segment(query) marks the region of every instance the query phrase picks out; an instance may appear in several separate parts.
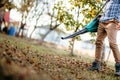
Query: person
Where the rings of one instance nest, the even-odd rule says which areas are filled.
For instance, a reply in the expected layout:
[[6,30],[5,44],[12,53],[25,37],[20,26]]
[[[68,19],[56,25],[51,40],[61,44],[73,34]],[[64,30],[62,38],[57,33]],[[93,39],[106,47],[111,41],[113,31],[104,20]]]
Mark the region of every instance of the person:
[[120,54],[119,49],[117,45],[116,37],[117,35],[117,31],[120,30],[120,0],[109,0],[103,9],[103,13],[102,13],[100,18],[99,21],[99,26],[97,32],[96,44],[95,53],[95,59],[92,64],[88,69],[89,70],[93,71],[95,70],[100,71],[101,69],[101,59],[103,44],[103,42],[106,36],[108,36],[109,45],[113,53],[113,54],[115,61],[115,74],[116,76],[120,76]]

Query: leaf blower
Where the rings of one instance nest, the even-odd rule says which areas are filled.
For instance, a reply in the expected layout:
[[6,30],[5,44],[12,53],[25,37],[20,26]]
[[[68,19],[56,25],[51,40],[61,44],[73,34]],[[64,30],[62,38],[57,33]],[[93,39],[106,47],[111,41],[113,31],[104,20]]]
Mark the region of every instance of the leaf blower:
[[91,21],[88,25],[84,26],[86,27],[81,30],[79,30],[79,31],[74,33],[70,35],[65,37],[61,37],[61,39],[67,39],[72,38],[80,34],[83,34],[87,32],[97,32],[97,27],[98,29],[99,20],[97,16],[95,19]]
[[97,14],[97,15],[89,24],[85,26],[86,27],[81,30],[79,30],[79,31],[74,33],[70,35],[65,37],[61,37],[61,39],[67,39],[72,38],[80,34],[83,34],[87,32],[97,32],[99,21],[100,14],[99,16],[99,14],[102,10],[106,4],[106,3],[110,1],[111,0],[107,0],[103,6],[102,7]]

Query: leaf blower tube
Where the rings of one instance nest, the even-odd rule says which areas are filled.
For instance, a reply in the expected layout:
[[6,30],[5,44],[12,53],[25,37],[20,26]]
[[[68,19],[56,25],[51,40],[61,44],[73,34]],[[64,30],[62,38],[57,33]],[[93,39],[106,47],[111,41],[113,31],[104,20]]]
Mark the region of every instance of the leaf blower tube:
[[61,39],[67,39],[72,38],[80,34],[83,34],[87,32],[97,32],[98,24],[99,24],[99,20],[100,19],[96,18],[95,19],[91,21],[88,25],[84,26],[86,27],[81,30],[79,30],[79,31],[74,33],[70,35],[65,37],[61,37]]
[[61,39],[65,39],[72,38],[80,34],[83,34],[87,32],[87,29],[85,28],[81,30],[80,29],[77,33],[76,31],[75,33],[65,37],[61,37]]

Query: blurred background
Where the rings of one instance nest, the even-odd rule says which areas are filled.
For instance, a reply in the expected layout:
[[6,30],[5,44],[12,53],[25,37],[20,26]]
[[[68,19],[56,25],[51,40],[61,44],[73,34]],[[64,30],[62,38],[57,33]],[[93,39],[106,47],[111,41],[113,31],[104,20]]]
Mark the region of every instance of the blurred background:
[[[59,46],[64,49],[71,50],[71,53],[72,55],[77,52],[78,53],[82,51],[86,54],[89,55],[93,56],[94,55],[94,51],[95,45],[94,45],[96,37],[96,33],[86,33],[78,36],[72,39],[69,39],[63,40],[60,38],[71,34],[85,27],[90,21],[94,19],[98,11],[101,7],[104,4],[105,0],[3,0],[1,1],[0,2],[0,32],[8,35],[17,37],[33,39],[41,41],[41,42],[44,41],[56,44],[58,46]],[[105,48],[104,52],[108,55],[110,50],[108,46],[110,46],[109,45],[106,37],[105,44]],[[120,42],[118,36],[118,43]]]

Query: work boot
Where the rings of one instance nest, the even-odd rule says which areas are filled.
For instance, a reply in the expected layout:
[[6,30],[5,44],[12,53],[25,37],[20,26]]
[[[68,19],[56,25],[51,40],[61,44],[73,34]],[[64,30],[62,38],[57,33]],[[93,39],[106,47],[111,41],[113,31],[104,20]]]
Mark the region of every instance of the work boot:
[[88,68],[88,70],[93,71],[97,70],[99,72],[101,69],[101,63],[95,60],[92,64],[92,66]]
[[120,76],[120,63],[116,63],[115,66],[115,71],[116,69],[115,76]]

